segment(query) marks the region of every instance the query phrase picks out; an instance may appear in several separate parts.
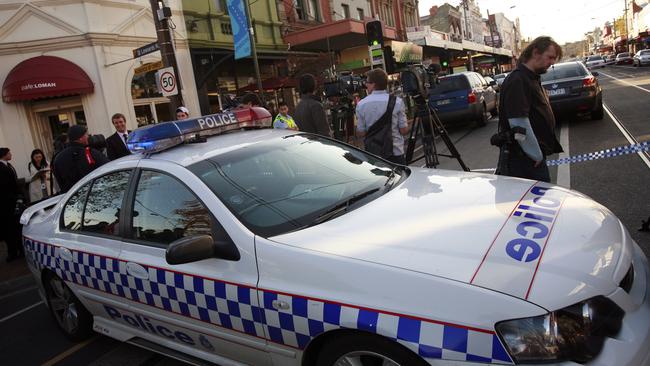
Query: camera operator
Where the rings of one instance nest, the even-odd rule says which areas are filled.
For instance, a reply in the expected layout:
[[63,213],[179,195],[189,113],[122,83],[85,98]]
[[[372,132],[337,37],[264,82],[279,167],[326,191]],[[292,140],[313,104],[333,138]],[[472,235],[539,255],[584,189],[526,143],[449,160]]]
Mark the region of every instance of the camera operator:
[[67,192],[72,186],[86,175],[98,167],[108,162],[107,158],[103,153],[96,149],[88,146],[89,140],[89,136],[85,127],[80,125],[72,125],[68,131],[69,143],[67,147],[57,155],[53,163],[55,177],[58,183],[62,193]]
[[364,137],[365,150],[398,164],[406,165],[404,153],[404,135],[408,134],[410,128],[406,119],[404,103],[401,98],[392,95],[387,92],[388,77],[385,71],[381,69],[373,69],[367,73],[366,87],[369,95],[360,101],[356,107],[357,121],[357,137]]

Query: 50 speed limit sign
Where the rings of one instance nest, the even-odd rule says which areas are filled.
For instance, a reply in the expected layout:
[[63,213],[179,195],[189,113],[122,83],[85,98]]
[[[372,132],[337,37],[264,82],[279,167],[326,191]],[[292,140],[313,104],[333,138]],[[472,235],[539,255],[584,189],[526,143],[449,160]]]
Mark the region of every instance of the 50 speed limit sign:
[[156,74],[156,82],[159,90],[163,96],[170,96],[178,94],[177,82],[173,67],[169,67],[158,70]]

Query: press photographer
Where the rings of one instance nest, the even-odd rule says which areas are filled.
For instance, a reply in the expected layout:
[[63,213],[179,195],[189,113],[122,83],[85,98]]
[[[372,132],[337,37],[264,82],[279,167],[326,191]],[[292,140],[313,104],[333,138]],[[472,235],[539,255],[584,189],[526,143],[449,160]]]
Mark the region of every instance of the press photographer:
[[99,149],[105,147],[105,138],[101,135],[89,136],[85,127],[80,125],[72,125],[68,131],[68,137],[70,142],[66,148],[58,154],[53,162],[54,174],[62,193],[67,192],[72,186],[86,175],[98,167],[108,162],[107,158]]

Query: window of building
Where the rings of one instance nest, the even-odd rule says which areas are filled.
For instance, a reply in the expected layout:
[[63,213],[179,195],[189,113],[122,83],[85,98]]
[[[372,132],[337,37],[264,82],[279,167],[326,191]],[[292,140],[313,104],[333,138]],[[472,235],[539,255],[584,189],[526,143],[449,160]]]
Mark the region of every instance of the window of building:
[[217,0],[216,2],[217,7],[217,11],[227,14],[228,14],[227,1],[228,0]]
[[358,18],[359,20],[363,20],[365,16],[364,15],[364,9],[362,8],[357,8]]
[[208,210],[189,189],[176,179],[164,173],[153,171],[143,171],[140,177],[135,197],[134,210],[132,220],[132,234],[135,239],[166,245],[180,238],[197,235],[212,235],[212,216]]
[[232,27],[230,22],[221,22],[220,25],[221,30],[222,34],[228,35],[232,35],[233,34]]
[[341,4],[342,9],[343,13],[343,17],[346,19],[349,19],[350,17],[350,9],[349,5],[345,4]]
[[84,211],[82,231],[106,235],[117,236],[119,233],[119,226],[120,212],[125,192],[128,190],[130,171],[120,171],[103,176],[94,180],[92,187],[87,199]]
[[307,17],[307,13],[305,10],[305,5],[304,0],[294,0],[294,3],[293,3],[297,18],[304,21],[308,20]]
[[319,4],[318,0],[310,0],[309,3],[309,20],[321,21],[320,14]]

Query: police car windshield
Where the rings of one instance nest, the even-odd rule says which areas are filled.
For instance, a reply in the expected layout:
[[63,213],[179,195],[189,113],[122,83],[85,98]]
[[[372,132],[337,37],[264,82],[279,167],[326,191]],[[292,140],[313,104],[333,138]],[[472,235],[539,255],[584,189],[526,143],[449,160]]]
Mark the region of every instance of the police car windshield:
[[[207,185],[243,224],[256,234],[265,237],[271,237],[312,225],[324,213],[340,202],[371,190],[375,191],[352,204],[348,211],[371,201],[383,194],[407,174],[402,170],[392,171],[395,167],[364,152],[331,140],[312,135],[296,134],[248,146],[195,163],[188,168]],[[390,177],[396,183],[384,185]]]

